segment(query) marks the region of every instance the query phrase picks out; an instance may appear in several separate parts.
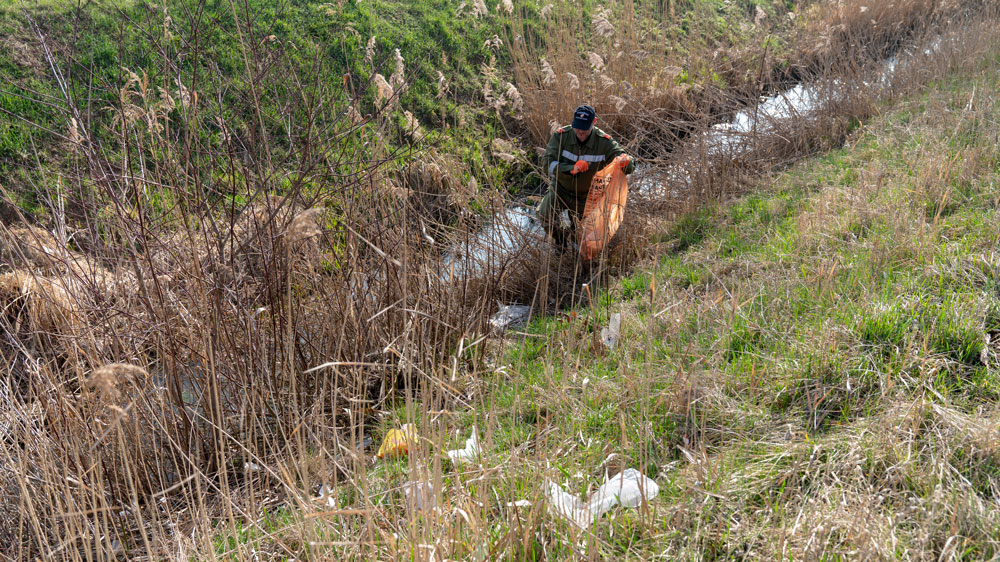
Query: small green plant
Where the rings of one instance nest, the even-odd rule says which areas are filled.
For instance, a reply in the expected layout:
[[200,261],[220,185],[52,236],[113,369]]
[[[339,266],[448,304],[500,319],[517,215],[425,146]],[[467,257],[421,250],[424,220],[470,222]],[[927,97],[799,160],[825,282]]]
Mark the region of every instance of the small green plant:
[[922,327],[928,334],[928,343],[931,349],[952,359],[966,364],[975,365],[980,364],[981,356],[985,343],[984,334],[977,319],[969,315],[956,298],[927,308],[921,320]]
[[643,272],[622,279],[621,284],[622,289],[621,296],[622,300],[633,300],[649,293],[652,277],[649,273]]
[[765,335],[761,329],[740,315],[736,315],[729,328],[729,335],[725,350],[725,357],[727,361],[736,362],[745,355],[757,355],[766,348],[767,343]]
[[685,251],[701,242],[705,237],[709,235],[712,229],[711,214],[708,209],[700,209],[682,215],[671,229],[668,239],[675,240],[674,245],[674,251],[680,253]]
[[900,303],[875,303],[871,309],[863,313],[858,321],[857,328],[858,334],[862,341],[883,350],[890,350],[897,351],[906,344],[907,337],[914,320],[913,313]]

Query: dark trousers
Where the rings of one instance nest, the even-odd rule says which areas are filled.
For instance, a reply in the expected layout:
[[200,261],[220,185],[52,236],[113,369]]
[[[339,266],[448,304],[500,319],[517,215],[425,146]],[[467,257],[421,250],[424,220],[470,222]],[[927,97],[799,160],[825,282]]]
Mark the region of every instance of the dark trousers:
[[[586,202],[586,195],[582,196],[559,194],[556,188],[550,187],[536,210],[536,214],[547,234],[552,237],[555,242],[561,244],[566,242],[570,237],[575,235],[577,224],[582,217]],[[564,210],[568,210],[571,226],[568,231],[560,225],[559,216]]]

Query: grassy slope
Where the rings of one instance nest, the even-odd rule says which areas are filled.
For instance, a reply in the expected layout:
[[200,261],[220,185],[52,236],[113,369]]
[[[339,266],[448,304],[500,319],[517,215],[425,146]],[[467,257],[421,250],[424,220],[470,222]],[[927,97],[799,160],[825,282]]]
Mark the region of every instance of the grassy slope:
[[[800,558],[812,548],[880,553],[941,551],[950,533],[962,536],[948,547],[966,549],[972,558],[994,554],[995,519],[975,502],[993,500],[997,464],[988,431],[996,418],[991,406],[998,393],[996,346],[984,356],[984,334],[1000,332],[997,241],[997,61],[986,68],[937,85],[866,125],[846,149],[801,164],[741,200],[687,216],[660,241],[665,255],[655,266],[615,283],[596,306],[535,322],[526,337],[510,340],[499,356],[504,369],[449,382],[475,398],[476,408],[457,417],[463,438],[475,419],[485,436],[486,466],[502,466],[500,471],[445,472],[445,497],[461,490],[488,505],[470,514],[481,526],[455,532],[465,545],[498,544],[516,527],[526,549],[560,558],[572,552],[571,531],[534,508],[525,520],[498,518],[497,499],[537,498],[541,473],[581,494],[601,481],[601,464],[612,452],[657,479],[663,488],[650,516],[616,512],[595,525],[590,554],[641,559],[660,552],[728,556],[749,550],[765,558],[776,552]],[[412,467],[401,461],[375,464],[370,485],[381,508],[399,514],[397,488]],[[611,311],[623,313],[623,343],[610,353],[591,343]],[[293,514],[268,520],[268,530],[301,523]],[[357,507],[357,494],[344,490],[342,507]],[[851,525],[860,520],[875,522],[866,532]],[[20,148],[30,153],[30,139],[19,135]],[[807,505],[808,498],[837,505]]]
[[[335,488],[336,508],[374,510],[367,523],[345,515],[309,516],[286,510],[263,518],[259,531],[219,535],[216,553],[226,555],[253,546],[299,554],[325,552],[324,541],[347,540],[339,556],[421,559],[422,544],[436,544],[442,557],[478,559],[503,551],[516,559],[563,559],[582,554],[597,559],[783,559],[936,558],[944,553],[971,560],[998,556],[1000,465],[996,440],[1000,391],[1000,190],[1000,150],[995,143],[1000,117],[1000,58],[929,85],[921,94],[894,103],[856,132],[844,148],[804,161],[764,181],[745,197],[685,216],[659,237],[660,259],[595,296],[595,305],[537,320],[496,348],[489,373],[461,373],[442,384],[456,399],[410,402],[383,420],[375,442],[390,428],[415,419],[431,444],[400,460],[362,464],[357,474]],[[662,490],[648,512],[617,509],[582,534],[545,511],[541,478],[549,478],[581,496],[595,489],[608,471],[637,467],[656,479]],[[402,483],[430,475],[445,510],[406,519]],[[442,449],[459,448],[474,423],[483,435],[483,466],[456,470],[440,460]],[[614,351],[595,343],[595,335],[614,311],[622,314],[622,339]],[[511,511],[504,502],[531,499],[535,506]],[[370,551],[356,551],[358,537],[375,537]]]
[[[352,89],[362,91],[375,71],[389,77],[394,68],[393,51],[398,48],[405,61],[408,89],[400,98],[400,108],[411,110],[425,126],[440,127],[442,117],[451,124],[458,123],[460,109],[468,125],[451,135],[433,135],[433,143],[466,161],[479,160],[488,140],[482,141],[482,130],[494,137],[498,121],[478,108],[479,68],[492,54],[484,41],[502,32],[503,18],[455,18],[453,3],[438,0],[354,2],[297,1],[279,4],[249,0],[235,3],[243,27],[250,27],[255,38],[275,37],[273,42],[290,52],[303,76],[338,92],[346,72],[352,73]],[[75,61],[68,81],[78,100],[97,96],[97,105],[112,104],[129,71],[148,73],[152,84],[171,87],[173,77],[163,78],[164,51],[172,64],[180,64],[179,73],[191,88],[195,66],[199,67],[199,90],[204,100],[239,92],[244,60],[240,43],[247,30],[237,31],[230,2],[209,1],[203,4],[170,3],[165,9],[141,2],[114,3],[106,2],[89,3],[81,9],[78,21],[74,4],[46,3],[30,10],[55,52],[56,63],[64,66],[70,56]],[[41,47],[21,6],[14,2],[0,2],[0,35],[5,36],[0,51],[0,77],[6,84],[0,93],[0,170],[6,178],[5,187],[15,186],[26,208],[34,212],[28,186],[43,183],[36,155],[47,168],[49,151],[60,150],[58,137],[46,131],[65,134],[67,118],[56,108],[27,98],[61,97]],[[210,36],[198,36],[200,55],[190,56],[193,21],[199,21]],[[438,69],[448,78],[449,99],[437,100]],[[265,113],[280,113],[282,100],[263,99]],[[373,102],[372,92],[365,93],[361,113],[370,112]],[[375,37],[373,59],[364,60],[368,38]],[[232,107],[244,107],[245,99],[223,100]],[[239,128],[242,115],[226,115]],[[170,25],[164,25],[164,16],[170,16]]]
[[[63,148],[57,135],[66,135],[68,119],[61,110],[61,95],[26,13],[36,19],[77,100],[96,99],[95,107],[114,103],[129,72],[148,73],[153,86],[165,86],[177,98],[173,77],[176,72],[205,99],[239,95],[244,61],[239,42],[246,32],[237,32],[231,8],[235,5],[244,26],[252,28],[254,37],[270,45],[262,53],[282,47],[296,59],[304,76],[337,91],[345,73],[352,73],[352,89],[362,90],[375,71],[389,77],[394,68],[393,51],[398,48],[405,62],[407,89],[401,97],[396,119],[403,124],[402,110],[411,111],[423,126],[434,131],[422,148],[453,156],[483,184],[537,188],[538,180],[527,180],[527,160],[511,164],[489,156],[490,140],[520,132],[508,108],[499,113],[484,107],[482,68],[497,56],[493,90],[502,92],[510,79],[506,49],[487,46],[488,39],[509,37],[511,21],[531,22],[526,26],[540,28],[539,2],[517,3],[517,15],[507,15],[496,2],[488,2],[489,15],[477,18],[470,15],[471,3],[457,16],[457,3],[438,0],[401,1],[391,0],[324,2],[305,0],[279,3],[245,0],[240,2],[168,3],[165,9],[145,2],[92,2],[78,9],[73,3],[43,2],[27,10],[17,2],[0,0],[0,78],[0,148],[0,179],[27,211],[41,212],[32,193],[51,181],[54,156]],[[772,3],[701,0],[675,4],[676,24],[655,41],[676,45],[679,50],[709,48],[722,44],[739,44],[751,35],[746,21],[755,17],[757,3],[769,14],[777,8]],[[663,17],[659,3],[638,3],[637,19],[643,27],[653,27]],[[691,69],[684,79],[718,84],[718,76]],[[195,42],[203,52],[192,57],[192,21],[201,21],[205,28]],[[281,110],[281,100],[264,99],[264,112],[277,115]],[[582,18],[587,22],[598,3],[591,0],[582,3]],[[449,89],[444,99],[438,97],[439,70],[445,78]],[[374,60],[365,62],[366,43],[375,36]],[[374,96],[367,92],[360,113],[370,112]],[[180,65],[164,78],[164,52],[171,65]],[[224,105],[242,108],[246,100],[228,99]],[[242,115],[225,115],[239,129]],[[199,68],[199,84],[191,85],[196,64]],[[97,135],[102,129],[95,124],[89,128]],[[535,28],[536,35],[545,38],[547,34]],[[71,57],[76,62],[70,70],[67,60]]]
[[[948,548],[968,558],[996,556],[1000,520],[986,505],[996,500],[1000,471],[993,431],[1000,420],[995,403],[1000,394],[1000,281],[997,123],[999,117],[997,60],[929,87],[926,92],[888,108],[854,135],[847,147],[795,165],[741,199],[684,218],[663,239],[664,254],[653,267],[614,284],[595,306],[535,321],[523,337],[513,336],[502,353],[504,367],[489,376],[476,412],[461,416],[487,427],[488,466],[501,465],[504,473],[489,487],[471,486],[472,475],[446,475],[448,493],[474,488],[486,502],[539,496],[540,473],[581,494],[600,483],[602,462],[612,453],[655,478],[663,488],[650,513],[617,512],[597,523],[590,547],[600,557],[642,559],[658,554],[727,558],[749,552],[755,557],[921,557]],[[521,524],[539,532],[525,538],[528,549],[561,559],[572,550],[568,528],[533,511]],[[622,312],[623,335],[619,348],[607,352],[591,342],[611,312]],[[376,466],[370,475],[389,488],[400,485],[406,462]],[[509,522],[490,528],[490,542],[500,541],[512,528]]]
[[[625,280],[611,290],[611,304],[596,311],[601,319],[610,311],[623,312],[623,346],[603,359],[579,348],[580,320],[538,322],[531,331],[548,336],[544,347],[529,339],[509,351],[515,387],[538,386],[537,407],[551,411],[566,439],[580,433],[605,443],[563,463],[595,467],[609,448],[619,452],[668,486],[648,533],[668,542],[642,541],[642,548],[732,553],[742,547],[790,554],[812,530],[793,530],[794,516],[805,498],[836,503],[831,486],[853,501],[884,495],[886,502],[872,506],[872,517],[903,518],[907,525],[880,529],[899,539],[898,552],[926,549],[915,530],[929,523],[904,518],[906,502],[932,499],[939,485],[926,477],[937,462],[947,463],[972,481],[970,492],[994,498],[996,458],[967,447],[949,447],[935,436],[873,435],[871,425],[895,422],[900,403],[925,413],[930,404],[987,421],[997,419],[993,405],[1000,391],[996,346],[984,354],[985,334],[1000,335],[1000,263],[998,259],[997,149],[992,140],[1000,108],[993,99],[999,83],[986,72],[933,85],[925,95],[902,103],[868,125],[843,149],[796,166],[757,193],[682,222],[673,236],[691,246],[663,257],[656,268]],[[971,518],[962,542],[976,553],[995,555],[995,518]],[[883,447],[911,438],[947,452],[946,458],[897,459]],[[845,544],[819,543],[837,553],[868,546],[846,528],[827,524],[827,533],[843,532]],[[572,379],[591,378],[590,391],[563,392]],[[860,454],[857,475],[840,462],[852,454]],[[816,465],[816,478],[804,478],[802,463]],[[678,522],[698,543],[679,541]],[[965,490],[947,486],[956,502]],[[902,475],[887,472],[897,462]],[[670,513],[689,513],[680,522]]]

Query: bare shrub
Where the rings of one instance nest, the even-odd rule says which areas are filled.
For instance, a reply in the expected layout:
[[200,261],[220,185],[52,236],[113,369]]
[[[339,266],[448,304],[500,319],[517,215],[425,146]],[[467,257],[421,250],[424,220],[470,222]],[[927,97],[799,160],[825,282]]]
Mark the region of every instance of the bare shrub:
[[[127,74],[107,91],[95,82],[87,95],[113,101],[91,113],[81,112],[76,90],[67,90],[59,109],[77,122],[75,149],[64,154],[66,192],[72,194],[73,211],[57,224],[83,251],[38,228],[19,224],[0,228],[0,357],[13,373],[4,383],[5,409],[18,413],[7,426],[0,471],[13,479],[0,500],[0,519],[23,532],[12,542],[15,556],[76,559],[96,556],[163,557],[183,538],[178,526],[258,512],[277,493],[294,501],[314,483],[267,474],[249,478],[249,468],[306,455],[318,442],[335,450],[368,414],[402,390],[422,387],[462,337],[482,329],[495,300],[490,270],[480,280],[446,281],[439,273],[441,247],[426,251],[428,237],[448,240],[468,188],[455,180],[456,162],[436,156],[396,177],[389,166],[423,158],[394,152],[382,139],[403,132],[389,113],[405,79],[398,50],[391,81],[375,74],[373,98],[387,105],[365,120],[350,117],[353,93],[334,90],[340,82],[298,81],[302,66],[270,39],[247,37],[240,48],[251,54],[270,48],[268,57],[252,57],[247,76],[230,78],[221,88],[240,93],[230,114],[207,99],[205,74],[184,74],[168,92],[146,75]],[[232,115],[265,115],[262,104],[285,108],[292,121],[270,116],[243,120]],[[98,136],[140,159],[123,158],[98,146]],[[410,196],[398,198],[385,186],[401,178]],[[208,60],[206,52],[185,52],[191,60]],[[517,106],[517,90],[510,86],[504,94]],[[222,130],[221,141],[206,132]]]
[[[447,155],[396,153],[384,140],[405,134],[389,111],[404,77],[373,79],[369,98],[391,103],[364,120],[350,117],[357,97],[324,81],[298,80],[301,67],[269,37],[246,37],[241,44],[249,69],[220,87],[235,94],[225,105],[212,102],[205,76],[182,68],[182,79],[161,92],[148,76],[124,75],[121,83],[81,93],[70,88],[59,109],[75,123],[74,150],[60,156],[75,209],[51,231],[19,225],[0,231],[0,357],[13,374],[0,384],[0,537],[16,559],[252,557],[259,542],[287,558],[337,539],[359,557],[394,556],[428,539],[450,557],[490,557],[506,546],[476,553],[462,532],[479,537],[495,522],[519,527],[502,539],[516,557],[537,555],[529,538],[543,536],[542,548],[577,540],[548,528],[539,511],[498,515],[474,486],[504,479],[493,467],[453,484],[460,492],[445,511],[419,515],[403,481],[374,503],[363,437],[378,413],[402,406],[421,424],[421,439],[403,473],[384,477],[428,480],[439,499],[444,478],[428,444],[444,442],[441,420],[469,403],[485,371],[502,378],[503,366],[484,364],[486,320],[499,297],[527,302],[544,312],[572,301],[594,311],[600,282],[647,252],[649,235],[673,206],[732,196],[745,184],[794,158],[844,141],[855,119],[871,113],[876,90],[847,91],[831,77],[825,110],[794,125],[777,123],[768,135],[750,135],[743,154],[710,154],[701,143],[671,153],[681,135],[694,135],[768,88],[768,78],[749,78],[727,96],[686,85],[668,53],[648,53],[624,5],[624,21],[602,11],[604,21],[576,20],[558,7],[546,8],[550,21],[572,22],[565,33],[598,23],[595,57],[546,52],[547,69],[528,46],[514,53],[522,80],[487,99],[505,108],[523,100],[526,125],[538,139],[547,137],[551,119],[577,103],[578,95],[593,96],[610,128],[646,147],[679,195],[666,201],[635,190],[623,230],[603,262],[581,267],[572,253],[557,253],[537,239],[513,256],[479,260],[478,276],[445,275],[443,255],[507,209],[502,187],[471,185]],[[854,491],[850,501],[818,503],[792,498],[802,525],[784,528],[761,506],[730,536],[731,510],[706,511],[706,477],[720,473],[705,450],[735,416],[718,388],[723,378],[681,374],[650,395],[691,437],[679,443],[693,483],[672,514],[671,549],[720,555],[714,544],[742,538],[768,558],[775,544],[786,544],[796,557],[822,556],[816,537],[861,556],[892,556],[896,551],[886,506],[905,498],[904,480],[927,486],[926,475],[947,467],[951,490],[970,491],[956,474],[983,476],[977,460],[995,461],[988,435],[995,427],[925,404],[915,418],[895,416],[864,435],[886,439],[875,462],[886,476],[857,475],[853,444],[820,443],[836,453],[817,467],[806,445],[776,454],[767,474],[740,474],[749,485],[719,479],[716,495],[738,507],[765,498],[776,506],[788,499],[772,492],[791,482],[810,483],[800,489],[832,497],[840,483]],[[935,516],[911,521],[955,521],[966,536],[983,537],[995,526],[982,498],[951,495],[932,501]],[[358,510],[331,510],[316,485],[348,481]],[[551,433],[540,407],[534,436],[513,444],[507,466],[519,463]],[[292,512],[295,547],[261,521],[278,504]],[[721,71],[767,77],[771,69],[747,49]],[[888,470],[900,463],[892,451],[912,445],[920,452],[906,480]],[[566,341],[600,353],[592,339],[597,317]],[[941,552],[946,531],[936,528],[924,538],[927,552]],[[658,441],[649,419],[638,419],[636,432],[645,443]],[[521,157],[515,144],[495,143],[495,158]],[[826,67],[860,83],[869,69]],[[645,388],[624,385],[624,400],[646,401]],[[225,540],[246,531],[264,537],[250,545]],[[82,104],[112,99],[97,112],[81,111]],[[417,395],[436,413],[413,412]],[[879,500],[873,481],[897,496]],[[552,392],[551,403],[584,398]],[[558,79],[575,74],[581,93]],[[185,53],[185,61],[211,58],[198,50]],[[283,109],[279,118],[261,107],[265,101]],[[471,199],[487,212],[475,216],[466,209]],[[105,151],[100,137],[122,150]],[[934,457],[938,445],[950,455]]]

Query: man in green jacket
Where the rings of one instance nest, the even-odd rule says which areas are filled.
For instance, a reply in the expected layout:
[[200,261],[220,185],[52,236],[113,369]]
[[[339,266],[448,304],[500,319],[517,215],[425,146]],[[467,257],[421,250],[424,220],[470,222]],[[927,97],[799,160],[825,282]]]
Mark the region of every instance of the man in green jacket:
[[[582,217],[591,183],[597,171],[609,164],[618,156],[625,153],[621,146],[600,129],[593,126],[596,116],[595,109],[588,105],[582,105],[575,110],[572,125],[559,128],[552,134],[544,156],[544,165],[550,179],[550,185],[537,210],[537,214],[547,234],[551,236],[557,245],[566,246],[568,233],[559,226],[559,215],[568,208],[573,229]],[[634,162],[625,154],[623,169],[629,175],[634,169]]]

